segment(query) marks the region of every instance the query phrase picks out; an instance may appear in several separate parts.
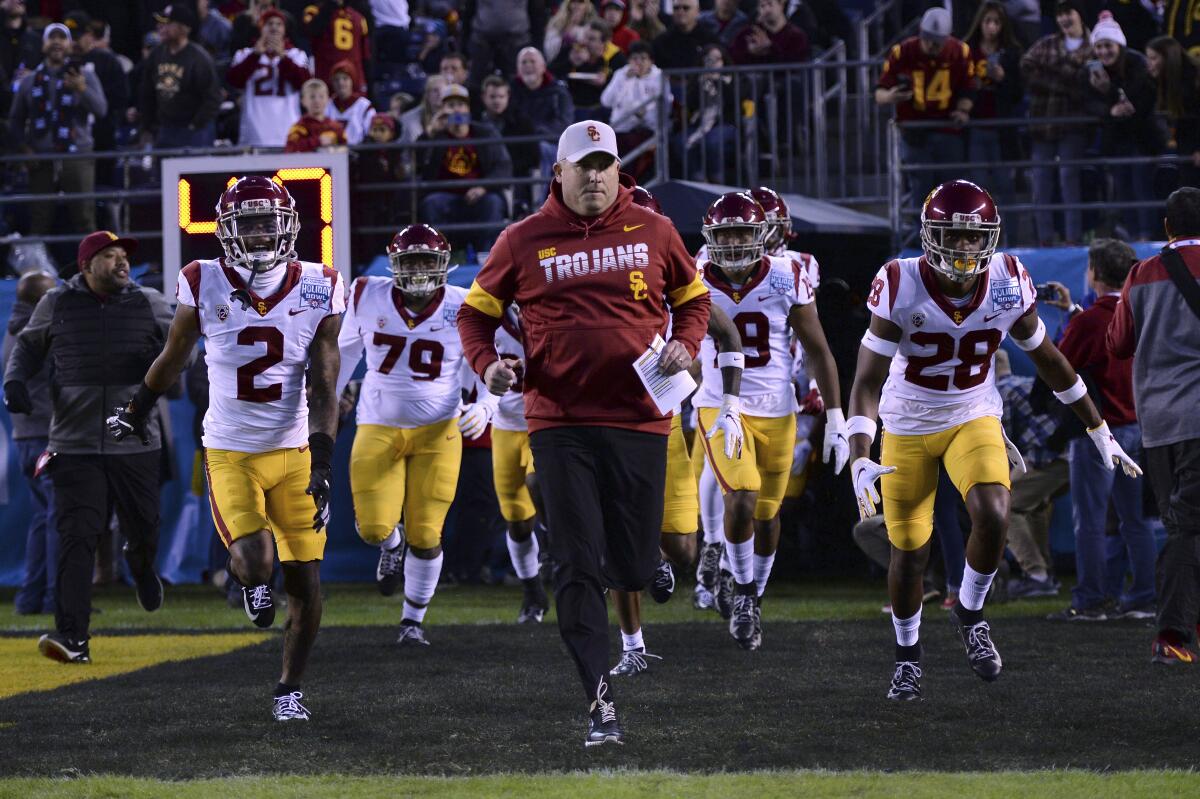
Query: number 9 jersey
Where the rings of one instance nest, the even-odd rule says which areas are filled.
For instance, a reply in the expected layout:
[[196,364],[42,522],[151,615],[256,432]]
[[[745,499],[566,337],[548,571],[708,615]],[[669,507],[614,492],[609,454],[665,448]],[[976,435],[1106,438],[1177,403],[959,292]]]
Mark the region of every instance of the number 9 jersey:
[[222,259],[190,262],[181,272],[177,284],[177,301],[195,310],[200,331],[207,339],[206,357],[210,386],[210,405],[203,422],[203,443],[206,448],[252,453],[307,446],[309,432],[305,372],[309,359],[309,348],[320,323],[327,317],[345,312],[344,282],[338,272],[321,264],[293,261],[280,268],[287,270],[282,285],[267,298],[250,291],[251,306],[245,306],[230,295],[246,286],[240,274]]
[[934,271],[922,257],[890,261],[878,272],[871,286],[867,303],[870,312],[901,327],[902,335],[881,395],[880,417],[887,432],[905,435],[921,435],[939,432],[982,416],[1002,417],[1003,402],[995,386],[992,364],[996,350],[1017,320],[1036,309],[1036,293],[1032,279],[1017,257],[996,252],[970,295],[960,299],[947,297],[939,288]]

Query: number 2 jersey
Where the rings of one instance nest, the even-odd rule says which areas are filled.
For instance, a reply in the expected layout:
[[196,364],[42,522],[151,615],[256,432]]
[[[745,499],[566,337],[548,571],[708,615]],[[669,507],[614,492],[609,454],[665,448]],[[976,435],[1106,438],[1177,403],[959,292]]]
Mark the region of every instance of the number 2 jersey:
[[367,370],[359,397],[356,417],[358,424],[371,424],[410,429],[446,420],[457,415],[461,400],[463,351],[456,324],[458,313],[467,293],[462,287],[445,285],[418,315],[404,307],[403,295],[389,276],[366,276],[355,279],[339,338],[342,363],[338,383],[339,391],[348,381],[365,349]]
[[205,336],[210,405],[203,422],[203,446],[210,448],[252,453],[305,446],[309,437],[305,374],[310,346],[320,323],[328,316],[341,314],[345,309],[344,285],[338,272],[322,265],[295,260],[282,267],[287,272],[280,288],[265,299],[252,293],[253,304],[247,308],[230,294],[246,285],[238,272],[223,259],[193,261],[181,271],[177,285],[177,301],[195,309],[201,334]]
[[994,354],[1015,322],[1036,309],[1036,292],[1031,278],[1017,257],[996,252],[970,295],[958,300],[945,296],[938,286],[935,272],[923,257],[894,260],[886,264],[875,277],[867,300],[870,312],[901,327],[902,335],[882,392],[880,417],[887,432],[910,435],[935,433],[983,416],[1001,417],[1003,408],[992,368]]
[[[788,317],[793,307],[811,303],[814,297],[807,273],[800,262],[790,258],[763,256],[759,268],[744,285],[736,289],[707,260],[698,264],[712,301],[729,315],[741,336],[745,360],[740,393],[743,413],[751,416],[780,417],[794,413],[798,408],[791,382],[793,358]],[[699,356],[702,361],[703,381],[693,401],[695,407],[720,408],[722,399],[722,378],[716,362],[717,348],[713,337],[707,336],[703,339]]]

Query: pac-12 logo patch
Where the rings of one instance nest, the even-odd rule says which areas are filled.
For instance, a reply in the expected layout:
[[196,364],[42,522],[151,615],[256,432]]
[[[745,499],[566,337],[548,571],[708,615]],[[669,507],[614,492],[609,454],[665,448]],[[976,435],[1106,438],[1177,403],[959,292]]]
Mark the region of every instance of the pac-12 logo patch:
[[226,321],[230,314],[230,309],[228,305],[222,304],[216,306],[215,312],[218,320],[222,322]]
[[387,324],[387,319],[383,316],[379,316],[377,319],[377,325],[379,329],[384,329]]
[[926,320],[926,313],[918,311],[913,313],[911,316],[911,321],[914,327],[918,328],[922,327]]
[[300,305],[315,308],[329,307],[332,291],[332,282],[325,278],[315,278],[307,277],[300,280]]

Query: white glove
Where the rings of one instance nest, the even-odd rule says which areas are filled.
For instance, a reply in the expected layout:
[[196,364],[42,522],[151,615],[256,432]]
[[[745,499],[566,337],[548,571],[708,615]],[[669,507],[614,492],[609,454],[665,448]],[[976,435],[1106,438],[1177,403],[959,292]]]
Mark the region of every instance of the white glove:
[[840,408],[828,408],[826,412],[826,422],[823,447],[823,462],[829,464],[832,454],[834,466],[834,473],[839,474],[844,468],[849,457],[848,435],[846,429],[846,423],[843,412]]
[[895,472],[897,467],[892,466],[884,467],[866,457],[860,457],[851,464],[853,485],[859,509],[860,519],[864,520],[876,514],[882,503],[880,494],[875,485],[880,476]]
[[1098,427],[1087,430],[1087,433],[1099,451],[1102,459],[1109,470],[1114,469],[1116,465],[1120,465],[1124,472],[1131,477],[1137,477],[1142,475],[1142,470],[1128,455],[1112,435],[1107,422],[1103,422]]
[[1019,450],[1015,444],[1010,440],[1002,426],[1001,430],[1006,450],[1006,454],[1010,468],[1010,479],[1013,480],[1027,473],[1027,467]]
[[714,424],[705,437],[710,440],[714,438],[718,432],[724,432],[724,454],[727,459],[740,459],[742,454],[744,435],[740,413],[740,401],[738,396],[726,394],[723,398],[723,403]]
[[472,440],[478,439],[484,434],[494,415],[495,407],[493,403],[483,400],[460,407],[460,416],[458,420],[458,427],[465,437]]

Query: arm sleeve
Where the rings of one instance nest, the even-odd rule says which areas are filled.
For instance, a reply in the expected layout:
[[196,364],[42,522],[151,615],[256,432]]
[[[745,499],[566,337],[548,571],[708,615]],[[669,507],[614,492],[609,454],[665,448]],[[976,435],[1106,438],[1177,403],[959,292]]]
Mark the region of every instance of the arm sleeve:
[[692,258],[674,227],[668,224],[671,241],[667,252],[666,277],[666,292],[672,315],[672,339],[682,342],[693,358],[698,353],[701,341],[707,332],[711,305],[710,297]]
[[25,138],[28,109],[27,79],[21,81],[13,99],[9,114],[9,123],[10,149],[17,150],[24,144]]
[[[258,67],[260,61],[252,48],[243,48],[234,55],[232,62],[226,73],[226,81],[232,86],[240,89],[244,88]],[[287,59],[281,59],[281,72],[282,70],[282,63]]]
[[[336,384],[335,396],[340,397],[358,365],[365,348],[361,330],[357,320],[356,303],[350,301],[347,305],[338,337],[338,343],[340,354],[340,363],[339,372]],[[355,290],[359,281],[365,281],[366,277],[356,280]]]
[[1099,358],[1100,353],[1096,352],[1101,346],[1100,332],[1091,321],[1091,315],[1086,312],[1078,315],[1068,323],[1061,339],[1058,343],[1058,348],[1074,369],[1079,371],[1093,365]]
[[296,48],[291,48],[280,60],[278,67],[282,78],[294,88],[298,90],[302,87],[303,83],[313,76],[308,66],[307,57],[304,52]]
[[304,124],[297,122],[290,127],[285,146],[285,152],[311,152],[315,150],[317,145],[317,137],[309,133],[308,129]]
[[899,262],[894,260],[884,265],[877,273],[871,284],[867,299],[867,306],[870,312],[874,315],[894,323],[894,309],[899,291],[901,270]]
[[954,95],[951,105],[955,105],[959,99],[969,99],[974,103],[978,93],[978,82],[975,72],[975,66],[970,56],[969,48],[964,42],[960,55],[953,68],[954,84]]
[[82,71],[85,79],[85,88],[81,98],[81,106],[98,118],[107,116],[109,107],[103,88],[93,67]]
[[50,291],[38,303],[28,323],[19,335],[14,349],[5,369],[4,382],[11,380],[25,381],[40,371],[46,358],[50,343],[50,331],[54,306],[61,291]]
[[193,118],[192,123],[197,129],[216,119],[221,100],[221,92],[212,60],[205,53],[203,58],[196,59],[196,89],[201,101]]
[[1114,358],[1125,359],[1134,357],[1137,346],[1137,331],[1132,312],[1130,289],[1135,276],[1143,266],[1145,262],[1134,265],[1121,292],[1121,296],[1107,330],[1106,343],[1109,352]]
[[156,125],[157,103],[155,80],[156,60],[152,57],[145,61],[142,69],[140,84],[138,88],[138,108],[141,119],[140,124],[143,130],[153,130]]
[[793,305],[807,305],[814,301],[815,297],[813,288],[806,269],[799,259],[789,258],[793,274],[795,294],[793,300]]
[[900,60],[901,48],[899,44],[895,44],[891,49],[885,61],[881,70],[880,77],[877,83],[877,87],[888,89],[894,87],[897,82],[897,70],[900,66]]
[[517,266],[512,252],[508,228],[501,234],[472,285],[458,315],[457,324],[466,360],[476,374],[481,375],[486,367],[496,360],[495,331],[499,328],[505,307],[514,299],[516,287],[515,272]]

